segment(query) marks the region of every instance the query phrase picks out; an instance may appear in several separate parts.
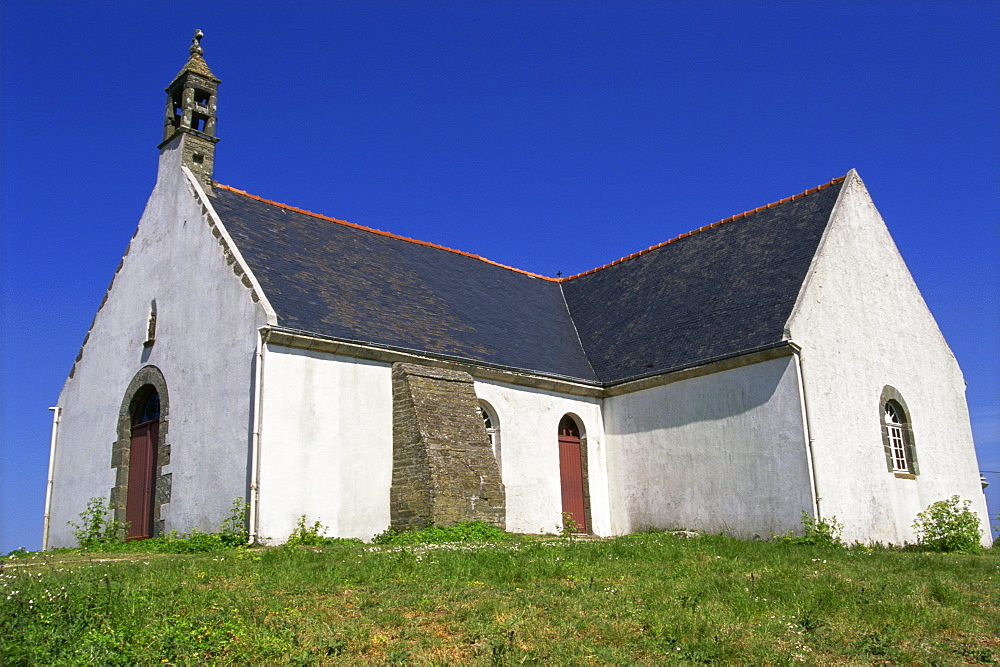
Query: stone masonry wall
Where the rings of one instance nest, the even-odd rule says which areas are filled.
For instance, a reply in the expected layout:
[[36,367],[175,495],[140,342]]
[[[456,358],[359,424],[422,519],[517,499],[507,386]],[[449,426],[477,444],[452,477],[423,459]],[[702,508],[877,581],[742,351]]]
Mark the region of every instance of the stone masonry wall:
[[464,521],[479,520],[505,528],[505,492],[479,409],[472,377],[467,373],[396,362],[392,371],[393,395],[393,474],[390,498],[391,525],[396,530],[421,529],[430,524],[445,526]]

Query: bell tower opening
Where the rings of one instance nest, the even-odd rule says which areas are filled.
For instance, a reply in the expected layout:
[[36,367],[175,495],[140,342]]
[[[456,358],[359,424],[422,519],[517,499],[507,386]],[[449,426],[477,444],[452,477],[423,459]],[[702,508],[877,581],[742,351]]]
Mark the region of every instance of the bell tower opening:
[[203,58],[203,49],[200,44],[203,34],[201,30],[196,30],[189,50],[190,56],[186,64],[166,89],[167,97],[163,139],[158,148],[162,150],[174,141],[180,141],[182,153],[181,163],[186,166],[196,175],[208,194],[214,194],[212,188],[215,143],[219,140],[216,134],[217,91],[220,80],[216,78]]

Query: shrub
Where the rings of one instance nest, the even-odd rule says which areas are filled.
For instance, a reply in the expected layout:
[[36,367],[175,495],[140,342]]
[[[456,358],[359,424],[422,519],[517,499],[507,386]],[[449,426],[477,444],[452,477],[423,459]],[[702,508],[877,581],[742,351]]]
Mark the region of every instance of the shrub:
[[580,527],[574,519],[574,515],[572,513],[563,511],[562,515],[563,519],[563,525],[559,532],[560,536],[566,538],[572,537],[575,534],[580,532]]
[[771,535],[777,541],[793,544],[825,546],[830,547],[843,547],[841,536],[843,526],[834,515],[827,519],[823,518],[814,518],[806,511],[802,511],[803,532],[800,536],[791,531],[781,535]]
[[933,551],[941,552],[972,553],[980,550],[982,534],[979,517],[971,508],[971,500],[962,501],[958,495],[953,495],[950,499],[934,502],[916,516],[913,526],[921,544]]
[[84,511],[78,514],[82,521],[82,525],[71,521],[66,523],[74,528],[72,532],[81,548],[95,550],[104,550],[115,547],[124,543],[126,524],[107,517],[113,512],[110,503],[103,498],[95,497],[90,499]]
[[306,526],[306,515],[301,515],[285,543],[281,546],[289,547],[304,546],[329,546],[337,544],[361,544],[362,540],[355,538],[326,537],[325,534],[328,529],[317,519],[312,525]]
[[285,546],[316,546],[321,544],[327,529],[318,519],[310,527],[305,524],[306,519],[305,515],[301,515],[285,543]]

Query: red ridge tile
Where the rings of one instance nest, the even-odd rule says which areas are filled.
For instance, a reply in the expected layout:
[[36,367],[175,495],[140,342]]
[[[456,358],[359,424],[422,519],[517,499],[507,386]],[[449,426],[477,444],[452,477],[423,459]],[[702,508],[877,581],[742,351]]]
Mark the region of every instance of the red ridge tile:
[[214,183],[215,186],[279,208],[395,239],[439,249],[482,261],[490,264],[535,278],[552,282],[563,282],[588,275],[640,256],[674,242],[726,223],[733,222],[752,214],[804,197],[841,182],[847,177],[842,176],[798,194],[723,219],[682,234],[671,239],[603,265],[572,276],[557,278],[545,276],[502,264],[478,255],[436,244],[406,237],[327,216],[264,198],[222,183]]

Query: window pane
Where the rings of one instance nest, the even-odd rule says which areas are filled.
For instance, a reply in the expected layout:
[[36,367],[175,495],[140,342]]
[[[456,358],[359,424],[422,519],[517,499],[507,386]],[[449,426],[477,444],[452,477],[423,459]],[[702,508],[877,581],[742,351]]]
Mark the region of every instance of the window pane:
[[140,424],[158,419],[160,415],[160,406],[158,393],[149,385],[137,404],[132,420],[132,425]]

